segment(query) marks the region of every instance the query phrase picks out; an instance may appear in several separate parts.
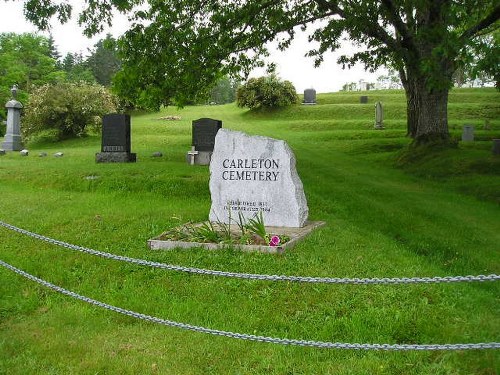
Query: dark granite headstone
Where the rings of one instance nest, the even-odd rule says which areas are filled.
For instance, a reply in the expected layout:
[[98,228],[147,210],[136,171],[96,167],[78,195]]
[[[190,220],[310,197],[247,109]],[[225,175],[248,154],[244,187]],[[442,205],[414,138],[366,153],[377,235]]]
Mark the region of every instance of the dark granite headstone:
[[305,90],[304,91],[304,99],[303,104],[316,104],[316,90],[314,89],[307,89]]
[[218,130],[222,128],[222,121],[208,118],[201,118],[192,122],[192,144],[196,151],[202,151],[213,152],[214,147],[215,143],[215,137],[218,131]]
[[130,152],[130,116],[125,114],[110,114],[103,116],[102,129],[102,137],[101,152]]
[[361,104],[365,104],[368,103],[368,96],[360,96],[360,102]]
[[125,114],[109,114],[104,116],[103,115],[102,132],[101,153],[96,154],[96,162],[136,162],[136,154],[131,152],[131,127],[130,116]]

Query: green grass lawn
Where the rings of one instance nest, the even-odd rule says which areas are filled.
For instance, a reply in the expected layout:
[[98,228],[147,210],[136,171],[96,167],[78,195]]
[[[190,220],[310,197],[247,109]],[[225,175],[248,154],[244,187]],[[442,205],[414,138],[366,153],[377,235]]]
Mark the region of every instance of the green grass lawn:
[[[463,124],[474,124],[477,141],[446,149],[407,154],[404,95],[401,91],[368,91],[369,104],[359,104],[359,93],[319,94],[317,106],[294,106],[284,110],[251,112],[229,105],[162,109],[161,113],[136,113],[132,119],[132,151],[137,153],[137,164],[96,164],[94,154],[100,150],[100,137],[93,136],[56,144],[32,144],[28,158],[12,152],[0,157],[0,220],[59,240],[120,255],[185,266],[247,273],[336,277],[411,277],[500,274],[500,158],[491,155],[491,139],[500,137],[499,95],[494,89],[452,90],[449,108],[450,134],[459,140]],[[97,300],[148,315],[214,329],[281,338],[350,343],[437,344],[500,342],[500,289],[499,282],[373,286],[307,284],[243,280],[165,271],[100,258],[58,247],[0,228],[0,259],[52,283]],[[500,356],[499,350],[398,352],[352,351],[285,346],[219,337],[144,322],[74,300],[0,268],[0,374],[454,374],[499,374]],[[328,223],[289,251],[280,255],[240,252],[230,249],[211,251],[198,249],[151,252],[145,242],[182,221],[206,221],[210,204],[208,167],[189,166],[184,159],[191,142],[191,121],[202,116],[223,120],[223,127],[286,140],[294,151],[309,205],[310,219]],[[373,130],[375,100],[384,102],[385,131]],[[159,120],[165,115],[180,115],[181,121]],[[51,157],[56,151],[64,151],[64,158]],[[163,158],[152,158],[154,151],[162,151]],[[49,157],[37,157],[43,150]]]

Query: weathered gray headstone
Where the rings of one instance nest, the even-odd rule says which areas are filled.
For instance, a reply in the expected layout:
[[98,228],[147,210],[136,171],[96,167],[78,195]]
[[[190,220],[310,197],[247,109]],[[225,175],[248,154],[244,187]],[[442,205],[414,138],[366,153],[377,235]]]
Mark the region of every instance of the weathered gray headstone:
[[47,157],[48,153],[47,155],[47,152],[40,152],[38,156],[41,157]]
[[4,137],[4,141],[2,145],[3,149],[10,151],[18,151],[22,150],[21,127],[20,113],[23,106],[20,102],[16,100],[17,94],[17,87],[18,86],[14,85],[11,90],[12,95],[12,99],[6,103],[5,107],[7,108],[7,114],[6,133]]
[[152,154],[152,157],[158,158],[163,156],[163,153],[159,151],[155,152]]
[[237,220],[240,212],[246,219],[253,218],[261,210],[265,226],[292,227],[303,227],[308,217],[308,209],[302,183],[296,171],[294,154],[285,141],[259,136],[251,136],[241,132],[222,129],[218,132],[215,142],[215,146],[210,167],[210,188],[212,203],[209,217],[210,221],[218,221],[228,223],[230,219]]
[[378,130],[384,129],[383,122],[383,108],[382,103],[378,101],[375,105],[375,124],[374,128]]
[[54,154],[55,155],[53,156],[58,158],[63,157],[64,154],[62,152],[58,152]]
[[500,139],[493,139],[492,154],[495,155],[500,155]]
[[316,90],[312,88],[310,89],[308,89],[304,90],[304,97],[303,104],[308,105],[315,105],[316,103]]
[[125,114],[110,114],[103,116],[102,131],[101,152],[96,154],[96,163],[107,162],[136,162],[136,154],[131,152],[131,135],[130,116]]
[[216,134],[222,127],[222,121],[209,118],[200,118],[192,122],[192,149],[186,153],[186,162],[191,165],[197,164],[198,165],[209,165],[214,148]]
[[475,141],[474,140],[474,126],[470,125],[465,125],[463,128],[462,137],[462,141],[467,142]]

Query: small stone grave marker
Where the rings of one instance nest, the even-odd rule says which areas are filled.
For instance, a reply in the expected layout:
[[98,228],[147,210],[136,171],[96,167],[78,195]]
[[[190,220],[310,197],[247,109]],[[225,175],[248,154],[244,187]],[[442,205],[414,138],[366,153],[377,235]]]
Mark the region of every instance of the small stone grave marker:
[[474,141],[474,126],[470,125],[465,125],[463,128],[462,137],[462,141],[465,142],[470,142]]
[[20,155],[23,156],[28,156],[29,154],[29,150],[25,149],[24,149],[20,151]]
[[368,103],[368,96],[360,96],[360,102],[361,104],[365,104]]
[[193,145],[191,151],[188,151],[187,155],[188,154],[190,158],[190,165],[194,165],[195,163],[195,156],[199,154],[199,151],[196,151],[194,146]]
[[257,213],[262,212],[265,225],[279,227],[303,227],[308,217],[308,209],[302,183],[296,171],[294,154],[285,141],[259,136],[251,136],[241,132],[222,129],[218,132],[215,142],[215,146],[210,167],[210,188],[212,203],[209,217],[210,221],[228,223],[232,220],[237,220],[240,213],[247,220],[255,217]]
[[222,121],[209,118],[200,118],[192,122],[192,146],[191,150],[187,152],[186,157],[188,164],[193,165],[209,165],[214,148],[215,142],[215,138],[218,132],[222,127]]
[[316,90],[312,88],[310,89],[308,89],[304,90],[304,99],[302,104],[309,105],[315,105],[316,103]]
[[136,154],[131,152],[131,127],[130,116],[125,114],[109,114],[104,116],[103,115],[102,130],[102,135],[101,152],[96,154],[96,163],[107,162],[136,162]]
[[380,130],[384,129],[383,122],[383,107],[381,102],[377,101],[375,105],[375,124],[374,128],[378,130]]

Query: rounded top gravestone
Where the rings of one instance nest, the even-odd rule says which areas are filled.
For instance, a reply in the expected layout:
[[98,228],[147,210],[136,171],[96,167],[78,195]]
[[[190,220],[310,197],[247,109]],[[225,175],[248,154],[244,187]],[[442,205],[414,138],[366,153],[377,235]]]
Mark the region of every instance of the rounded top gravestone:
[[303,104],[316,104],[316,90],[312,88],[304,90],[304,99]]

